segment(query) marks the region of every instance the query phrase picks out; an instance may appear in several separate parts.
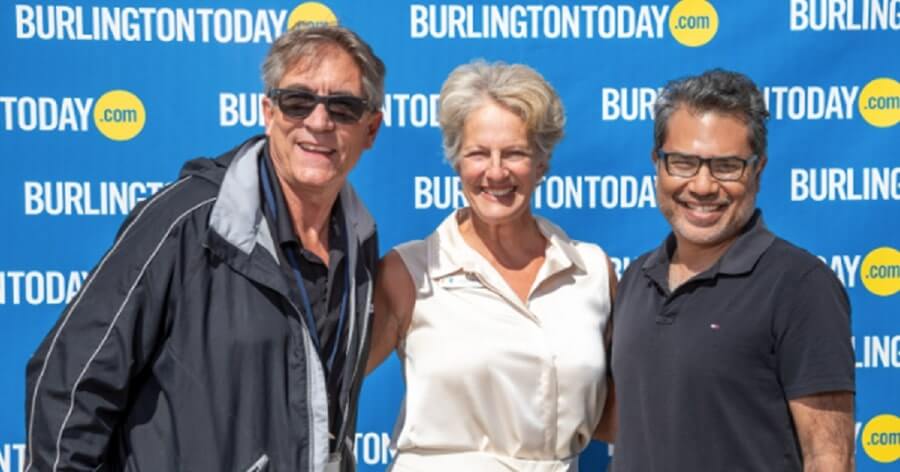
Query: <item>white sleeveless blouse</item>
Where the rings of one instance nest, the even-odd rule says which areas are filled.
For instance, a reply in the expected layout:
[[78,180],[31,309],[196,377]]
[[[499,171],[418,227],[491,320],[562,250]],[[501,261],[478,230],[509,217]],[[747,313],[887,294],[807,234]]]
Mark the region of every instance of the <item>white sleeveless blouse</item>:
[[391,471],[457,472],[462,471],[577,471],[577,455],[586,447],[600,418],[607,391],[606,376],[608,366],[603,335],[610,313],[608,270],[604,251],[597,245],[570,240],[560,228],[537,216],[539,229],[548,240],[545,260],[524,304],[487,261],[465,242],[458,228],[458,215],[466,208],[449,216],[428,239],[406,243],[395,248],[414,280],[417,295],[409,329],[398,348],[406,383],[406,396],[393,434],[396,456]]

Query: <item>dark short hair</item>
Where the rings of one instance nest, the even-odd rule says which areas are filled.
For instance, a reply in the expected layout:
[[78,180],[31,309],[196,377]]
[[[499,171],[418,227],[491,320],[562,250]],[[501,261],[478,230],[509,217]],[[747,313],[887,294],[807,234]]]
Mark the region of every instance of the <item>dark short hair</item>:
[[372,110],[378,110],[382,106],[384,94],[384,79],[386,72],[385,64],[374,53],[370,46],[354,32],[344,27],[335,25],[327,25],[307,26],[299,24],[282,34],[272,45],[262,66],[262,75],[266,94],[275,89],[287,70],[300,60],[306,58],[313,58],[320,53],[323,47],[334,46],[341,48],[351,56],[361,71],[363,92]]
[[763,95],[754,82],[744,74],[720,69],[713,69],[696,76],[690,76],[668,82],[655,102],[654,111],[655,116],[654,129],[654,150],[660,149],[667,137],[667,126],[670,116],[680,107],[686,107],[692,110],[703,112],[711,111],[735,116],[743,121],[748,127],[748,139],[751,148],[756,156],[767,156],[767,130],[766,121],[769,116]]

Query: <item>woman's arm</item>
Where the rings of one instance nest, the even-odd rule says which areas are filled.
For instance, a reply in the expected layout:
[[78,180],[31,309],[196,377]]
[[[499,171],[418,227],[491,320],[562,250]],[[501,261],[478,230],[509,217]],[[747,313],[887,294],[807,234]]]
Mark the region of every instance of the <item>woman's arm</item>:
[[397,346],[399,341],[405,334],[408,328],[415,302],[415,286],[409,273],[399,254],[391,250],[380,262],[375,284],[374,303],[373,337],[368,359],[366,373],[369,374],[377,368]]
[[[614,383],[611,375],[607,374],[607,396],[600,422],[594,433],[594,439],[596,439],[610,444],[614,442],[617,426],[616,397]],[[607,256],[610,301],[611,311],[613,310],[617,283],[617,277],[612,263]],[[608,320],[604,334],[607,356],[607,362],[610,362],[613,322],[612,315]],[[608,367],[607,372],[612,372]]]

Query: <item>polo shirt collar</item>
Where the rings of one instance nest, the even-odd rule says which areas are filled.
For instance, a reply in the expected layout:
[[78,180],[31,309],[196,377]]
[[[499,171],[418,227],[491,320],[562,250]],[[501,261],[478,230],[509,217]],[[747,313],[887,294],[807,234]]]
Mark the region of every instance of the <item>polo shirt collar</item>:
[[[442,222],[434,233],[428,237],[430,250],[428,260],[430,277],[435,280],[458,272],[484,273],[483,264],[488,263],[477,251],[467,244],[459,230],[459,222],[471,209],[463,208],[452,213]],[[575,247],[573,241],[558,226],[539,216],[534,215],[539,229],[548,242],[544,265],[540,272],[550,275],[574,266],[583,271],[587,270],[585,263]]]
[[763,254],[775,240],[774,234],[768,230],[763,220],[761,210],[757,209],[746,226],[743,233],[722,257],[719,266],[719,273],[731,275],[738,275],[750,272]]
[[[740,275],[750,272],[762,255],[771,245],[776,238],[767,228],[763,219],[761,210],[756,209],[748,222],[741,231],[740,235],[712,267],[697,277],[705,278],[714,278],[720,274],[729,275]],[[651,278],[662,287],[668,287],[668,268],[677,245],[674,233],[670,233],[662,245],[655,249],[647,258],[641,268],[647,277]]]

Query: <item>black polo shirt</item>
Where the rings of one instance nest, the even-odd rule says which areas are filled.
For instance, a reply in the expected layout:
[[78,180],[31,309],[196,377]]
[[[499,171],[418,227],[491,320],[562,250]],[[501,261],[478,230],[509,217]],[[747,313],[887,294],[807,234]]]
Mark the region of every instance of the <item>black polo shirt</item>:
[[[282,189],[269,155],[267,142],[260,158],[261,191],[264,191],[261,173],[266,172],[274,195],[275,211],[271,213],[264,194],[262,200],[267,215],[275,214],[274,222],[269,218],[270,228],[279,251],[279,263],[290,283],[290,295],[294,304],[301,310],[305,310],[303,298],[297,285],[294,271],[287,257],[287,250],[299,255],[297,260],[314,319],[316,332],[320,341],[319,354],[326,372],[328,388],[330,429],[333,434],[337,434],[341,416],[337,399],[340,391],[343,367],[346,359],[343,338],[337,331],[346,284],[346,260],[347,236],[340,199],[335,201],[329,220],[329,262],[327,266],[322,259],[304,247],[294,231],[292,219],[287,207]],[[331,369],[327,368],[327,362],[332,352],[336,352]],[[352,309],[348,304],[345,309],[347,318],[351,315]],[[346,331],[346,320],[341,331]]]
[[617,391],[619,426],[612,465],[614,472],[695,471],[802,471],[802,458],[787,400],[827,391],[854,391],[854,359],[850,338],[850,309],[847,294],[831,270],[814,256],[768,232],[758,209],[737,239],[716,264],[671,292],[668,288],[669,263],[677,242],[671,233],[662,246],[632,262],[619,284],[614,312],[612,371]]

